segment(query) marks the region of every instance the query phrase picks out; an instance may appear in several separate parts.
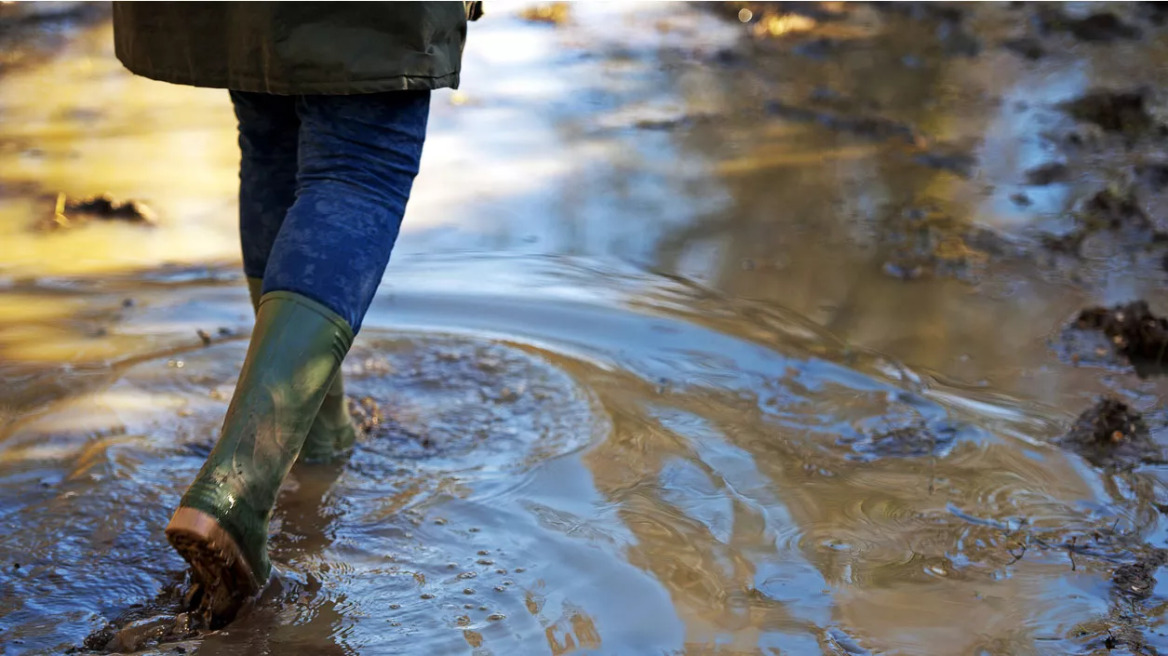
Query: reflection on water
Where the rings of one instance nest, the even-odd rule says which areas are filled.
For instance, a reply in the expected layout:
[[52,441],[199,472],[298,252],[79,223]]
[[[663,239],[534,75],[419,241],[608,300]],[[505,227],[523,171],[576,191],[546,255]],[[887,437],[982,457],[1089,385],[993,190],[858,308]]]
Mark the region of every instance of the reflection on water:
[[[1118,616],[1155,645],[1161,589],[1140,606],[1111,592],[1111,570],[1164,540],[1155,504],[1166,500],[1156,471],[1106,475],[1048,443],[1094,393],[1120,389],[1143,412],[1156,409],[1158,383],[1058,363],[1045,340],[1084,299],[1150,291],[1160,279],[1130,270],[1121,285],[1109,270],[1073,288],[1028,262],[996,260],[975,278],[906,281],[883,275],[885,241],[907,208],[923,205],[1026,243],[1028,226],[1070,202],[1073,189],[1052,190],[1025,213],[1001,210],[1038,150],[1022,136],[1054,114],[1043,109],[1103,76],[1091,51],[1035,64],[990,51],[975,57],[945,52],[930,29],[904,16],[860,8],[847,23],[823,24],[836,52],[828,59],[739,41],[739,27],[687,6],[574,6],[567,26],[521,23],[505,4],[471,30],[464,90],[435,103],[423,171],[387,281],[345,366],[351,394],[377,404],[380,421],[342,467],[297,467],[279,499],[272,549],[279,576],[252,610],[229,628],[177,644],[189,653],[1041,654],[1100,653]],[[178,610],[168,593],[184,570],[160,529],[213,442],[242,359],[252,314],[234,260],[235,143],[224,94],[130,79],[111,59],[108,25],[79,33],[59,58],[0,77],[0,522],[0,653],[60,653],[127,612],[151,623]],[[161,215],[159,227],[101,224],[44,235],[28,230],[60,191],[147,199]],[[832,117],[873,112],[918,134],[909,141],[877,138],[835,117],[835,127],[764,111],[768,100],[804,107],[812,97],[835,102]],[[971,153],[973,170],[921,165],[921,156],[954,150]],[[777,49],[745,67],[736,51]],[[998,6],[975,20],[1007,24]],[[171,654],[145,640],[124,646]]]

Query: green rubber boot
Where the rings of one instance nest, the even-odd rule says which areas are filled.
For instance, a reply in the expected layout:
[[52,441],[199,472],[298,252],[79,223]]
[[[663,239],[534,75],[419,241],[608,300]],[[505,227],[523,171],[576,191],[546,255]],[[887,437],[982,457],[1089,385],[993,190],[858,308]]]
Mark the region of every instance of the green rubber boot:
[[280,291],[265,294],[260,303],[249,348],[217,443],[196,478],[186,492],[165,531],[170,542],[191,565],[197,579],[203,586],[205,607],[210,609],[213,624],[229,621],[242,604],[261,589],[272,571],[267,551],[269,520],[281,485],[301,451],[313,421],[353,339],[352,329],[344,320],[319,303],[295,293]]
[[[349,412],[348,401],[344,391],[342,374],[339,370],[333,383],[329,389],[309,432],[299,458],[300,462],[313,463],[327,463],[336,461],[350,449],[356,440],[356,428]],[[247,283],[253,307],[258,307],[262,286],[262,279],[247,277]]]

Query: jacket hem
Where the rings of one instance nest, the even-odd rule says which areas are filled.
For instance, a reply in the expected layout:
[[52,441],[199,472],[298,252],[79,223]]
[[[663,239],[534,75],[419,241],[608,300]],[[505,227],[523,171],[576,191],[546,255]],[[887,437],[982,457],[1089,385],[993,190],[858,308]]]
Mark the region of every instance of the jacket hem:
[[353,95],[412,90],[434,90],[442,88],[458,89],[460,76],[458,71],[437,76],[399,75],[366,80],[276,82],[236,75],[222,74],[202,74],[194,77],[187,72],[155,70],[136,66],[132,67],[122,61],[123,65],[134,74],[158,81],[194,87],[227,89],[235,91],[279,95]]

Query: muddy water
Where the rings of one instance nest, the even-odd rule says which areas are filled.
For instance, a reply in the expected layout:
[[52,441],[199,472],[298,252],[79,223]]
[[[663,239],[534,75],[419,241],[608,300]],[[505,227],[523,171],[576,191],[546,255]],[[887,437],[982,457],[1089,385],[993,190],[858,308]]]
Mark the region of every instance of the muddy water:
[[[1050,444],[1097,394],[1110,391],[1144,413],[1155,437],[1163,436],[1162,384],[1111,366],[1077,366],[1054,349],[1060,328],[1081,305],[1144,297],[1164,309],[1162,269],[1099,251],[1069,266],[1045,255],[1039,236],[1122,161],[1104,160],[1065,183],[1026,186],[1025,171],[1061,156],[1042,135],[1070,126],[1055,105],[1119,75],[1147,84],[1162,83],[1165,41],[1149,28],[1145,40],[1096,45],[1048,34],[1046,56],[1034,62],[999,47],[1028,24],[1022,11],[997,5],[963,19],[974,43],[929,17],[857,9],[844,20],[781,23],[800,38],[753,41],[743,27],[688,6],[577,6],[564,26],[522,22],[511,5],[495,4],[472,30],[462,91],[440,94],[411,210],[380,295],[345,366],[351,394],[375,403],[380,419],[342,467],[296,467],[278,503],[271,546],[278,576],[256,605],[228,628],[154,646],[150,639],[183,610],[184,568],[160,530],[213,441],[245,350],[251,315],[236,258],[232,117],[221,92],[173,87],[127,76],[112,59],[108,24],[77,31],[58,55],[0,79],[0,654],[62,654],[114,623],[94,648],[148,653],[793,654],[1008,654],[1143,653],[1165,645],[1160,614],[1168,593],[1143,579],[1137,594],[1113,583],[1113,572],[1165,543],[1157,505],[1167,499],[1158,467],[1107,473]],[[102,222],[47,234],[31,230],[60,192],[80,196],[104,191],[149,202],[160,215],[157,227]],[[915,211],[990,230],[999,244],[984,257],[904,260]]]

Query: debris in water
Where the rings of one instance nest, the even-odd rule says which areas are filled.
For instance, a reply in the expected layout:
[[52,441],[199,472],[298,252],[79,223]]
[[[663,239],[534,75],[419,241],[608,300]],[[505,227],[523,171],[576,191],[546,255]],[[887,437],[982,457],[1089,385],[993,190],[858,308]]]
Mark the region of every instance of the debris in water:
[[1058,440],[1059,444],[1074,451],[1098,467],[1127,469],[1142,463],[1163,463],[1163,457],[1159,446],[1151,439],[1148,428],[1140,415],[1123,402],[1111,397],[1105,397],[1081,414],[1068,432]]

